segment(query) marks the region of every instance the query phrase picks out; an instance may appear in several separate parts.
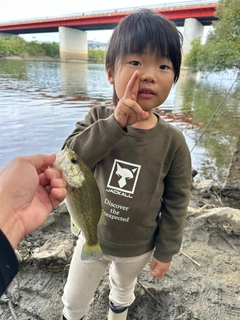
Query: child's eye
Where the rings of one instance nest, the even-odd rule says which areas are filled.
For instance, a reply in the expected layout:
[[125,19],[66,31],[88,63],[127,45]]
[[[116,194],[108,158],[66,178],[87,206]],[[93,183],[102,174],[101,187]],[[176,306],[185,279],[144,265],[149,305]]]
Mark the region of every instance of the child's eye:
[[162,70],[167,70],[171,68],[167,65],[160,65],[159,69],[160,68]]
[[130,61],[130,64],[134,66],[139,66],[142,64],[138,61],[137,61],[133,60],[135,61]]

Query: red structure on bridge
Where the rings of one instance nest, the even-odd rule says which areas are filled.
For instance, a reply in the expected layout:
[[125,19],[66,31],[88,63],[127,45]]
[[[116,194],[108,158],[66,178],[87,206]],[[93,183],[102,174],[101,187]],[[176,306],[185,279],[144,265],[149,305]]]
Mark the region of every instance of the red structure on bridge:
[[[35,33],[50,32],[58,32],[58,28],[59,26],[75,28],[83,31],[112,29],[117,25],[120,20],[131,13],[133,8],[128,8],[129,12],[124,9],[83,13],[73,16],[68,15],[60,17],[54,17],[43,19],[38,18],[25,21],[11,21],[0,24],[0,32],[5,32],[13,34]],[[185,18],[195,18],[203,25],[211,25],[212,21],[216,19],[214,15],[216,9],[217,3],[189,5],[181,6],[177,6],[173,8],[167,8],[163,7],[159,8],[152,8],[154,6],[149,6],[153,11],[161,13],[169,19],[173,21],[178,26],[183,26]]]

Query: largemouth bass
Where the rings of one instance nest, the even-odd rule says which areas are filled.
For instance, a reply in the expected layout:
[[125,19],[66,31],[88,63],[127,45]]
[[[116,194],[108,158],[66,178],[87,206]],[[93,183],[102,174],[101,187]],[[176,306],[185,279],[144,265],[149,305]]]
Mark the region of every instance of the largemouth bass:
[[102,253],[97,236],[97,226],[102,214],[100,195],[99,189],[92,172],[89,168],[78,156],[75,152],[66,147],[56,155],[56,159],[54,163],[55,167],[61,170],[62,174],[68,185],[67,188],[66,204],[70,215],[71,229],[74,235],[78,235],[82,231],[86,240],[82,250],[81,257],[82,260],[87,260],[93,258],[102,258]]

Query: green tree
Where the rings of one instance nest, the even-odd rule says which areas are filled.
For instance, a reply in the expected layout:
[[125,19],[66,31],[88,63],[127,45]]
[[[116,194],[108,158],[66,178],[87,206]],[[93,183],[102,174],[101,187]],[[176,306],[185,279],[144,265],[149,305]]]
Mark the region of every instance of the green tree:
[[184,62],[184,63],[192,72],[201,71],[221,71],[230,68],[235,68],[240,69],[240,0],[220,0],[217,7],[215,15],[219,20],[212,23],[213,29],[209,34],[204,45],[201,44],[199,39],[192,42],[192,47]]
[[38,56],[49,56],[54,58],[58,58],[59,56],[59,46],[58,44],[54,42],[49,44],[47,43],[38,43],[34,41],[30,42],[25,41],[24,39],[18,36],[11,36],[13,37],[4,38],[0,38],[0,56],[4,56],[19,55],[25,55],[37,57]]
[[45,52],[41,46],[42,45],[33,41],[32,41],[27,44],[27,52],[29,56],[44,56],[45,54]]
[[0,38],[0,56],[6,56],[10,55],[11,51],[11,46],[9,41],[8,40],[7,42],[5,38]]
[[58,58],[60,56],[59,51],[59,45],[55,42],[51,43],[42,43],[41,46],[44,51],[45,51],[45,55],[53,58]]
[[97,49],[88,49],[88,59],[96,62],[103,62],[105,58],[106,54],[107,53],[103,50]]
[[25,40],[18,36],[14,36],[10,38],[8,38],[8,40],[11,46],[11,54],[14,55],[19,55],[25,53],[26,53],[27,49],[27,42]]
[[21,38],[18,36],[11,36],[13,37],[4,38],[0,38],[0,55],[3,56],[14,55],[18,55],[26,51],[26,41]]

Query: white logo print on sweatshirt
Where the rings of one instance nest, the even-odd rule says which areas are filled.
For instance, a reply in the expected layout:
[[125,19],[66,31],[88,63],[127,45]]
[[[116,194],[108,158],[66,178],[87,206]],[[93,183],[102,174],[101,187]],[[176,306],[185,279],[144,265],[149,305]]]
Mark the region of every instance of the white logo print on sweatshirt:
[[131,170],[124,168],[121,167],[119,163],[117,163],[117,169],[116,173],[120,178],[118,182],[120,188],[124,187],[127,183],[127,179],[133,179],[134,177],[133,173],[138,169],[136,168]]
[[[137,182],[141,166],[139,165],[123,161],[116,159],[114,162],[110,175],[108,182],[107,187],[116,190],[120,190],[121,192],[125,192],[130,194],[134,194],[135,189]],[[120,195],[125,195],[123,194],[117,193]]]

